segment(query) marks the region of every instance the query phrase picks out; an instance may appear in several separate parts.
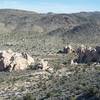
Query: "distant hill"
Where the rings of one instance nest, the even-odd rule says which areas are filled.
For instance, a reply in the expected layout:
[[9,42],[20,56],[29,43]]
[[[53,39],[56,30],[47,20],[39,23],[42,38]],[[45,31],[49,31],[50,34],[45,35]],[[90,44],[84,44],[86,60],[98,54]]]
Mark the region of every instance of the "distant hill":
[[73,32],[77,30],[76,27],[78,28],[78,31],[80,26],[80,32],[82,28],[83,31],[85,29],[83,28],[87,28],[82,26],[84,25],[85,27],[85,23],[88,27],[88,29],[94,26],[90,24],[94,24],[98,27],[93,28],[95,29],[95,28],[97,29],[100,24],[100,13],[98,12],[85,12],[70,14],[56,14],[52,13],[42,14],[30,11],[19,10],[13,9],[0,9],[0,25],[2,29],[0,31],[1,33],[8,32],[53,32],[58,30],[58,34],[59,33],[59,29],[61,29],[62,31],[63,28],[67,30],[68,31],[72,29],[74,29]]
[[[78,13],[66,14],[44,13],[40,13],[29,11],[20,10],[12,9],[0,9],[0,37],[1,47],[4,48],[9,48],[7,47],[13,48],[13,46],[17,48],[24,50],[28,50],[30,49],[37,50],[41,50],[41,48],[43,52],[52,51],[50,52],[55,51],[62,46],[66,45],[66,44],[71,42],[72,44],[74,43],[95,44],[99,44],[100,40],[99,38],[100,34],[100,12],[82,12]],[[13,45],[12,47],[11,45],[12,43]],[[55,48],[57,49],[52,49]]]

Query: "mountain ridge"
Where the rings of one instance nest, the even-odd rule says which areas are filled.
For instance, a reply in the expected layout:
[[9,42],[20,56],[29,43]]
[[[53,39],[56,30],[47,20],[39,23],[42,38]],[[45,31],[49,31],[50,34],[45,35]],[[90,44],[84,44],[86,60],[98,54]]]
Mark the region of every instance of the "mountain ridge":
[[[20,28],[21,28],[21,32],[34,32],[34,30],[36,31],[36,28],[38,28],[37,30],[40,30],[38,29],[42,30],[38,32],[49,32],[57,29],[58,27],[58,29],[62,27],[62,28],[66,27],[66,28],[70,29],[70,27],[72,27],[86,23],[88,23],[89,21],[89,23],[93,21],[93,16],[94,18],[94,22],[97,23],[99,18],[100,18],[100,12],[83,12],[71,14],[54,14],[56,13],[50,14],[42,14],[30,11],[21,10],[15,9],[0,9],[0,24],[1,24],[5,26],[4,29],[7,29],[7,25],[11,31],[12,32],[18,32],[16,31],[20,32]],[[14,28],[12,31],[12,27]],[[96,15],[97,17],[94,16]],[[35,29],[34,28],[35,25]],[[11,26],[11,30],[10,28]],[[1,30],[0,32],[2,32]]]

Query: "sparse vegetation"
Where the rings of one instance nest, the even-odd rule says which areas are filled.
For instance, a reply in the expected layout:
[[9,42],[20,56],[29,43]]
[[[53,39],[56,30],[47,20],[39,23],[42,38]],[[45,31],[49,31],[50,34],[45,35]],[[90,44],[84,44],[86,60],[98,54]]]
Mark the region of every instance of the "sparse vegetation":
[[[40,58],[44,58],[48,60],[49,64],[50,67],[53,68],[53,72],[40,70],[34,70],[34,65],[30,66],[30,69],[24,71],[14,72],[0,72],[0,99],[3,98],[2,100],[81,100],[83,99],[78,99],[81,95],[85,96],[87,96],[83,94],[95,95],[95,96],[100,99],[100,66],[89,64],[91,65],[84,64],[74,65],[70,65],[70,62],[74,55],[60,54],[55,54],[59,51],[58,50],[65,46],[67,43],[71,43],[74,47],[75,48],[81,44],[90,45],[93,47],[95,45],[100,45],[100,40],[99,36],[100,32],[100,28],[98,23],[100,22],[100,13],[98,12],[87,13],[69,14],[47,14],[47,15],[23,11],[15,10],[0,10],[0,50],[5,49],[3,50],[10,48],[15,51],[20,52],[25,51],[23,52],[27,52],[32,55],[34,59]],[[98,14],[98,17],[95,16],[95,14]]]

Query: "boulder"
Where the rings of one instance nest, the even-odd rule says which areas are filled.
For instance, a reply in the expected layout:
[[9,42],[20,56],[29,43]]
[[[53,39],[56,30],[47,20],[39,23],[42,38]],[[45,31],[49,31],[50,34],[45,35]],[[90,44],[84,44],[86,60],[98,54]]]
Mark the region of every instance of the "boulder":
[[14,58],[13,62],[9,65],[11,65],[10,71],[14,70],[17,71],[24,70],[28,68],[28,63],[26,59],[21,57],[17,57],[15,58]]
[[10,64],[11,66],[11,70],[15,70],[15,71],[19,70],[23,70],[28,69],[29,66],[33,64],[34,64],[34,60],[31,56],[26,53],[15,53],[12,57],[12,63]]
[[9,49],[9,50],[0,51],[0,71],[6,71],[4,70],[9,71],[16,70],[14,71],[24,70],[28,68],[31,64],[34,64],[34,60],[31,56],[26,53],[22,53],[14,52],[13,51]]
[[48,63],[49,62],[43,59],[42,58],[40,62],[43,67],[43,70],[47,70],[49,68]]
[[74,51],[74,50],[71,45],[68,45],[64,47],[63,50],[60,50],[56,53],[65,53],[63,54],[73,53]]
[[4,71],[9,69],[10,67],[10,65],[12,61],[11,62],[11,58],[13,55],[13,51],[7,50],[8,51],[3,50],[5,51],[0,51],[0,71]]
[[36,60],[35,64],[32,69],[38,69],[47,70],[49,68],[48,63],[49,62],[43,59],[37,59],[37,62]]

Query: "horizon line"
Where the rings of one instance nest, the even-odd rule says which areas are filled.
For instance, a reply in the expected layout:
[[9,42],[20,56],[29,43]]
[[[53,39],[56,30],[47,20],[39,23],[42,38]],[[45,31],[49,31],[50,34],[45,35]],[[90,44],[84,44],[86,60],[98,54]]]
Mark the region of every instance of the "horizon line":
[[84,10],[80,11],[67,12],[56,12],[50,11],[46,12],[42,12],[34,10],[27,9],[15,8],[0,8],[0,10],[19,10],[29,12],[39,13],[43,14],[41,13],[46,14],[50,13],[54,14],[52,13],[57,14],[68,14],[79,13],[83,13],[96,12],[100,12],[99,10],[90,10],[86,11],[85,10],[83,11]]

